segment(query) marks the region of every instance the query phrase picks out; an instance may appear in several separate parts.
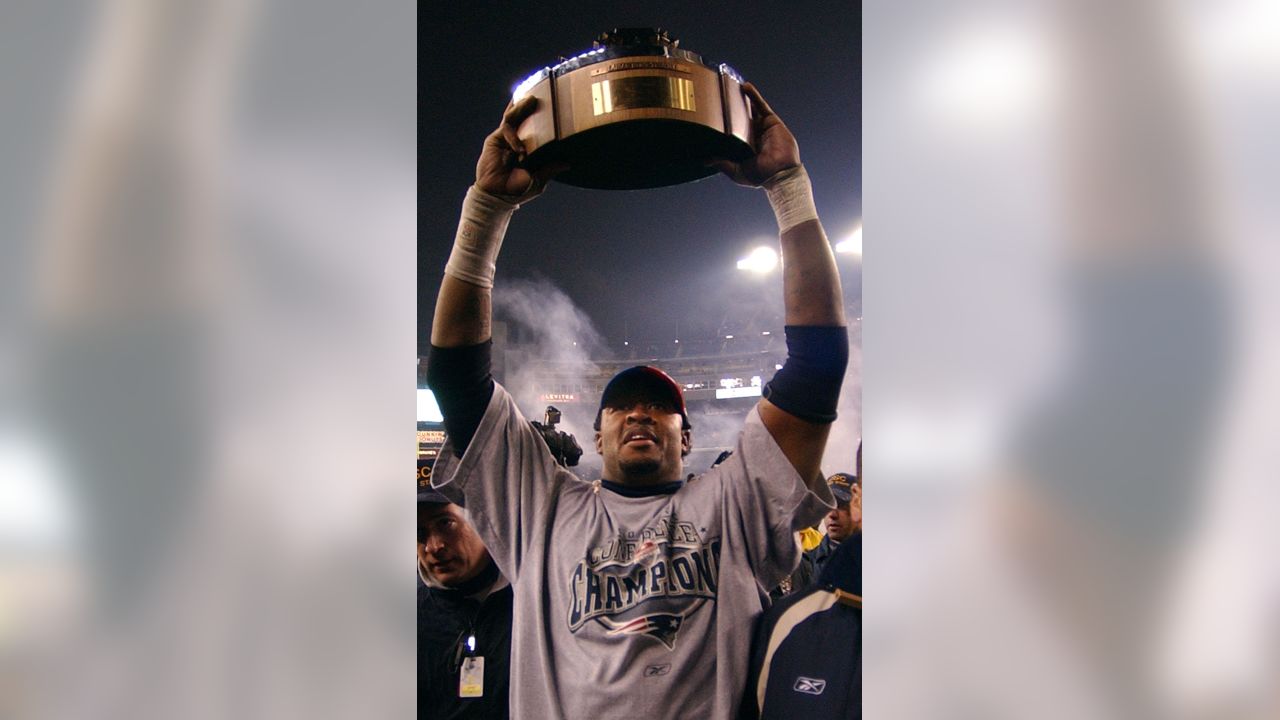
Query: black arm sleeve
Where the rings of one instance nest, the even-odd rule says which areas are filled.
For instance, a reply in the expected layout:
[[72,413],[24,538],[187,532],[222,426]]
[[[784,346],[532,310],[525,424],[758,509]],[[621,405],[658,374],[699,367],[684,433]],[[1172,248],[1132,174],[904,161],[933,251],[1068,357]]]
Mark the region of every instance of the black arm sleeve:
[[818,424],[832,423],[835,419],[839,395],[848,360],[848,333],[846,327],[808,326],[785,326],[788,356],[784,365],[765,386],[762,395],[781,409],[801,419]]
[[450,348],[432,347],[428,358],[427,383],[434,395],[443,415],[446,433],[453,442],[453,453],[460,458],[469,444],[483,417],[494,390],[494,381],[491,374],[491,341],[476,345]]

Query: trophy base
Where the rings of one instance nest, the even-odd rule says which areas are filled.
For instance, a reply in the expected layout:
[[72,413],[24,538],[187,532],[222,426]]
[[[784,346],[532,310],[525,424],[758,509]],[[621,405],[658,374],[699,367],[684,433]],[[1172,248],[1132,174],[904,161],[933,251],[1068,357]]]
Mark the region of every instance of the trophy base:
[[565,162],[570,168],[554,178],[558,182],[583,188],[613,190],[646,189],[675,185],[701,179],[716,174],[718,170],[706,164],[715,157],[740,161],[752,156],[750,145],[736,137],[696,123],[664,119],[640,119],[602,125],[544,145],[531,153],[522,165],[531,171],[558,162]]

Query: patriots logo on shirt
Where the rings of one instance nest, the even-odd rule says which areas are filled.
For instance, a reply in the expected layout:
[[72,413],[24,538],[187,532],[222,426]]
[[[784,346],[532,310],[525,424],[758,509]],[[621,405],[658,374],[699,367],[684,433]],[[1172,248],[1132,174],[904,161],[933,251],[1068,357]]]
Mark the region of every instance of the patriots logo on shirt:
[[718,589],[721,542],[719,537],[704,538],[694,523],[678,520],[673,513],[657,520],[654,524],[636,532],[623,529],[587,547],[583,557],[574,567],[568,581],[571,594],[567,617],[569,632],[576,633],[591,624],[603,629],[606,641],[626,640],[636,636],[650,637],[672,651],[685,619],[709,601],[714,604]]
[[674,649],[677,634],[684,619],[682,615],[660,613],[642,616],[620,623],[606,617],[599,618],[609,629],[608,636],[639,634],[647,635],[659,641],[670,650]]

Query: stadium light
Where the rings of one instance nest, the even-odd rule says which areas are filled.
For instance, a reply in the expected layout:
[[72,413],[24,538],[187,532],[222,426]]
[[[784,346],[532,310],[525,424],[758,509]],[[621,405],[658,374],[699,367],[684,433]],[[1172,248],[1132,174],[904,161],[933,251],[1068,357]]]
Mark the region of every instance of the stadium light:
[[837,253],[848,254],[862,255],[862,227],[860,224],[856,229],[851,232],[849,236],[837,243],[834,248]]
[[771,247],[765,246],[760,246],[751,251],[748,256],[737,261],[737,268],[763,275],[773,270],[778,264],[777,252]]
[[955,137],[969,139],[971,130],[998,130],[1015,126],[1040,112],[1051,99],[1049,91],[1057,85],[1051,43],[1036,35],[1042,32],[1025,20],[1000,20],[984,18],[955,28],[920,59],[913,95],[930,119],[945,122],[948,129],[961,129]]

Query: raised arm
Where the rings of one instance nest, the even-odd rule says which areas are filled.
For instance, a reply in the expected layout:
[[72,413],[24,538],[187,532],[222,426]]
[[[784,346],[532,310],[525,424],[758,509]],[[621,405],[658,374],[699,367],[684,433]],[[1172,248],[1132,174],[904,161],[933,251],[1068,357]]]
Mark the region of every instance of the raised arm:
[[508,106],[499,127],[487,136],[476,170],[476,181],[465,198],[453,249],[446,265],[434,313],[427,380],[439,404],[456,453],[461,455],[476,430],[492,392],[493,382],[490,374],[491,296],[496,260],[511,216],[518,207],[541,193],[551,176],[564,168],[552,166],[532,174],[516,165],[524,156],[524,147],[515,134],[521,122],[536,109],[536,98],[528,97],[518,104]]
[[434,347],[447,348],[474,345],[488,341],[491,336],[491,292],[496,261],[511,215],[519,206],[540,194],[557,168],[550,168],[536,175],[516,166],[524,154],[524,148],[516,133],[519,126],[536,108],[537,99],[531,96],[506,109],[500,126],[487,136],[476,169],[476,180],[464,202],[453,251],[446,266],[434,314],[431,342]]
[[808,482],[819,476],[821,461],[847,363],[848,349],[841,287],[833,253],[815,210],[809,180],[800,159],[796,139],[752,84],[743,85],[752,102],[757,141],[756,154],[743,162],[717,161],[716,166],[737,183],[765,188],[779,222],[788,354],[787,364],[770,381],[758,406],[762,421],[800,476]]

